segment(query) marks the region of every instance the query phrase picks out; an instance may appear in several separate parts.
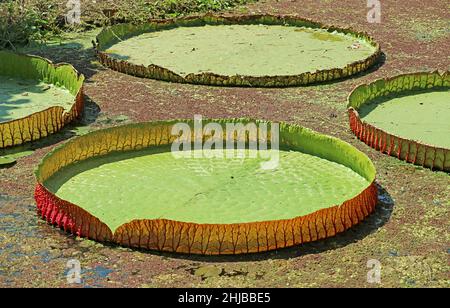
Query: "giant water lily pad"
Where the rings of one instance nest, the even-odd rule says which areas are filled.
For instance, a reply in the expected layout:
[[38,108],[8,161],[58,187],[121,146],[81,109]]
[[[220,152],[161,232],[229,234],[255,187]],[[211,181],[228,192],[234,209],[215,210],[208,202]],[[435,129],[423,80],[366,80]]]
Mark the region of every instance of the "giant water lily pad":
[[8,167],[16,163],[16,159],[12,157],[6,156],[0,156],[0,168],[3,168]]
[[[111,241],[126,246],[185,253],[210,254],[236,254],[271,250],[325,238],[344,231],[362,220],[373,211],[377,200],[374,166],[366,156],[343,141],[315,133],[295,125],[280,124],[280,146],[279,157],[279,164],[274,168],[262,168],[270,157],[262,155],[274,150],[243,149],[244,156],[227,155],[237,150],[210,149],[203,152],[198,149],[187,150],[191,157],[175,157],[170,147],[176,137],[170,133],[177,121],[136,124],[96,131],[69,141],[45,157],[37,171],[36,201],[41,214],[47,221],[75,234],[101,241]],[[225,128],[227,122],[240,123],[250,121],[242,120],[215,121]],[[193,128],[193,121],[182,121]]]
[[19,149],[19,151],[12,151],[8,149],[6,149],[0,150],[0,168],[6,168],[11,166],[15,164],[17,160],[18,159],[32,155],[34,151],[30,149],[22,150],[21,152],[20,147],[17,147],[13,149]]
[[65,125],[80,115],[83,105],[82,87],[84,79],[70,64],[60,64],[56,65],[45,59],[38,57],[11,53],[4,51],[0,51],[0,149],[21,144],[25,142],[36,140],[58,131]]
[[339,29],[296,17],[264,16],[250,16],[228,17],[210,16],[187,18],[173,20],[155,21],[141,25],[122,24],[107,28],[99,34],[97,48],[100,60],[105,65],[122,72],[142,77],[146,77],[171,81],[201,84],[247,86],[287,86],[302,85],[346,77],[365,70],[376,62],[380,54],[380,47],[368,35],[345,29]]
[[421,73],[402,75],[391,78],[378,80],[368,85],[362,85],[356,88],[349,97],[349,107],[351,128],[361,140],[373,147],[385,153],[392,155],[409,162],[436,169],[450,171],[450,76],[449,72],[442,74],[436,73]]

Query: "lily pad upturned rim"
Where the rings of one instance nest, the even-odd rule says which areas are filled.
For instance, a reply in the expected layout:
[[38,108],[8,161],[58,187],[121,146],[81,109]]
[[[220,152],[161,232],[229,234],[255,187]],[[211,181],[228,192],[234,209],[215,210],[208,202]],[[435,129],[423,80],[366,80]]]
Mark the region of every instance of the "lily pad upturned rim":
[[[382,54],[380,45],[367,33],[355,31],[350,28],[341,28],[333,26],[328,26],[319,22],[293,15],[273,15],[269,14],[239,15],[235,16],[207,14],[171,19],[151,19],[145,24],[118,24],[104,28],[93,43],[100,63],[113,70],[138,77],[181,83],[221,86],[256,87],[288,87],[308,85],[342,79],[362,72],[370,68],[379,62]],[[144,33],[150,30],[169,29],[173,27],[204,25],[220,25],[222,24],[240,24],[244,25],[253,24],[276,25],[296,24],[300,26],[307,26],[313,28],[325,29],[330,32],[336,31],[352,35],[359,38],[363,38],[375,48],[375,52],[367,58],[353,62],[342,68],[325,69],[293,75],[267,76],[258,76],[242,75],[228,76],[207,72],[190,74],[182,76],[169,69],[153,64],[147,66],[134,64],[127,61],[114,58],[104,51],[103,46],[109,44],[117,38],[122,28],[127,27],[135,30],[122,37],[127,38]]]
[[[331,160],[344,165],[363,176],[369,184],[361,193],[339,205],[332,205],[304,216],[281,220],[228,224],[200,224],[162,219],[148,219],[136,220],[123,224],[113,232],[105,223],[82,208],[58,197],[45,187],[45,181],[63,167],[92,157],[122,151],[132,151],[173,142],[175,137],[171,135],[171,127],[181,121],[193,126],[193,120],[173,120],[132,124],[95,131],[73,139],[57,147],[44,157],[36,171],[37,184],[35,192],[35,197],[39,213],[47,222],[75,235],[102,242],[109,242],[128,247],[189,254],[218,255],[253,253],[267,251],[296,245],[333,236],[344,231],[357,224],[374,211],[377,201],[377,189],[375,183],[376,171],[374,165],[366,155],[347,143],[336,138],[316,133],[308,129],[292,124],[280,123],[280,143],[293,147],[300,151]],[[214,120],[220,123],[248,123],[249,119]],[[263,121],[254,121],[258,123],[271,123]]]
[[51,60],[38,56],[0,50],[0,57],[4,58],[8,58],[8,67],[0,67],[0,74],[6,76],[44,81],[51,84],[58,84],[63,86],[75,96],[71,109],[67,112],[62,106],[54,106],[18,119],[2,122],[0,124],[0,149],[19,145],[24,143],[41,139],[60,130],[66,125],[80,116],[84,107],[83,85],[85,77],[75,69],[71,64],[65,63],[54,64]]
[[16,163],[16,159],[12,157],[8,156],[0,156],[0,169],[12,166],[13,165]]
[[442,171],[450,172],[450,149],[404,138],[379,128],[372,124],[362,120],[358,112],[360,106],[373,99],[394,93],[401,93],[407,91],[441,89],[446,88],[450,89],[450,71],[441,72],[437,71],[431,72],[422,72],[408,73],[385,78],[378,79],[368,84],[362,84],[355,87],[348,97],[348,108],[350,128],[359,139],[371,147],[385,154],[396,157],[401,160],[420,166]]

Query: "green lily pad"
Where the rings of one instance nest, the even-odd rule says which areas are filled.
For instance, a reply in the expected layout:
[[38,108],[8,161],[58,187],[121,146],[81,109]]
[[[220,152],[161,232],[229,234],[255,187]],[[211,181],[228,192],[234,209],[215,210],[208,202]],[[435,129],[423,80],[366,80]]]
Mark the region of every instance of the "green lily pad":
[[0,122],[5,122],[22,118],[34,113],[47,109],[54,106],[61,106],[68,112],[73,104],[75,97],[70,91],[62,87],[53,86],[41,81],[29,80],[25,80],[21,78],[13,78],[9,76],[0,76]]
[[370,146],[382,152],[413,164],[444,171],[450,171],[450,72],[437,72],[419,72],[391,77],[377,80],[369,84],[363,84],[353,90],[348,99],[351,128],[358,138]]
[[[93,219],[92,228],[77,234],[84,237],[92,230],[98,230],[91,239],[103,241],[111,241],[127,246],[187,253],[210,254],[235,254],[270,250],[282,247],[282,239],[290,236],[301,239],[308,232],[308,242],[337,232],[335,225],[339,224],[341,232],[345,231],[342,221],[349,225],[360,220],[374,210],[376,201],[375,168],[368,158],[348,144],[337,139],[318,134],[301,127],[283,123],[279,125],[250,119],[223,119],[212,122],[225,129],[231,124],[275,125],[271,129],[279,128],[280,149],[226,149],[218,146],[212,149],[187,149],[181,153],[172,150],[173,130],[178,121],[166,121],[132,124],[95,131],[84,136],[75,138],[55,149],[44,158],[36,172],[38,183],[37,206],[44,213],[48,213],[47,195],[59,197],[66,212],[79,222]],[[218,269],[202,269],[197,272],[202,277],[221,274]],[[165,244],[154,245],[155,234],[166,231]],[[183,120],[189,130],[195,129],[197,121]],[[171,233],[178,237],[172,239],[167,231],[166,223],[171,224]],[[285,247],[295,245],[285,240]],[[236,141],[224,138],[224,142]],[[356,213],[355,206],[362,210]],[[335,222],[327,223],[332,218]]]
[[205,266],[197,269],[194,274],[197,276],[204,278],[209,278],[216,277],[220,276],[223,272],[223,268],[212,266]]
[[6,156],[2,156],[1,158],[0,156],[0,168],[8,167],[12,165],[16,162],[16,159],[15,159],[11,157]]
[[[331,33],[326,30],[301,27],[292,27],[277,25],[217,25],[198,27],[181,27],[171,30],[147,33],[119,42],[106,51],[114,57],[127,60],[135,64],[147,66],[153,64],[170,68],[179,75],[186,75],[193,73],[211,72],[227,76],[240,75],[263,76],[286,75],[295,75],[308,72],[313,72],[321,68],[331,69],[337,67],[344,67],[348,64],[368,57],[375,52],[375,48],[363,39],[358,39],[351,35]],[[160,48],[151,48],[151,46],[165,46]]]
[[7,156],[9,156],[13,158],[17,159],[29,156],[33,154],[34,154],[34,150],[24,150],[26,151],[18,152]]
[[5,167],[9,167],[16,163],[17,159],[32,155],[34,152],[34,150],[24,150],[24,151],[13,153],[8,154],[3,156],[0,156],[0,168]]
[[[0,136],[3,142],[0,148],[6,148],[16,146],[45,137],[54,133],[80,114],[82,105],[80,101],[82,93],[82,86],[84,79],[70,64],[56,65],[43,58],[4,51],[0,51]],[[60,123],[57,128],[55,128],[55,123]],[[16,122],[13,126],[12,121]]]
[[[321,209],[331,204],[340,204],[356,195],[370,184],[367,180],[347,167],[310,155],[294,151],[280,151],[280,159],[282,163],[277,170],[260,170],[259,166],[265,159],[235,159],[223,160],[219,158],[174,159],[169,148],[153,148],[140,151],[118,153],[97,157],[67,167],[46,182],[46,186],[61,198],[80,205],[89,212],[102,219],[113,231],[123,224],[138,218],[156,219],[162,217],[173,220],[200,223],[241,223],[264,220],[287,219],[304,215]],[[219,156],[223,151],[212,150],[211,155]],[[98,179],[104,178],[107,174],[108,186]],[[256,153],[247,150],[245,156],[249,157]],[[152,207],[143,206],[151,200]],[[261,207],[271,210],[261,211]],[[178,189],[173,191],[173,185]],[[299,207],[299,202],[305,206]],[[195,151],[193,155],[200,154]]]
[[8,157],[12,158],[17,159],[25,157],[32,155],[35,151],[28,145],[26,146],[20,146],[10,149],[12,148],[4,149],[0,150],[0,157]]

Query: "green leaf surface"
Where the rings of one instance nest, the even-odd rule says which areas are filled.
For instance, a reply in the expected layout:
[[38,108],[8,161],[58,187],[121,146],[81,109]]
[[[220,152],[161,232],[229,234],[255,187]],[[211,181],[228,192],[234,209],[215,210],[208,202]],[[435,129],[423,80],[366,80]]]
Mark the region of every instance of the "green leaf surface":
[[0,168],[8,167],[12,165],[16,162],[16,159],[12,157],[6,156],[0,156]]

